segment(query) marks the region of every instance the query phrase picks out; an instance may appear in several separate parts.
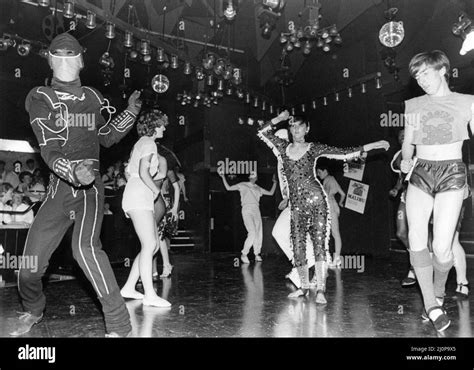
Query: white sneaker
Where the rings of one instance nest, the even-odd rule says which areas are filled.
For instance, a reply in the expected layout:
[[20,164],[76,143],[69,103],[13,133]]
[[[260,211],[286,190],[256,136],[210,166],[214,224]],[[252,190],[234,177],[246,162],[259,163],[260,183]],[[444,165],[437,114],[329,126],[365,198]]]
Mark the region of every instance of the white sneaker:
[[259,254],[255,256],[255,261],[257,262],[261,262],[264,260],[262,258]]
[[240,258],[241,258],[242,263],[247,264],[251,263],[250,262],[247,256],[248,255],[244,255],[242,254]]
[[288,275],[288,279],[298,288],[302,287],[301,286],[301,281],[298,272],[296,268],[293,268],[289,274]]

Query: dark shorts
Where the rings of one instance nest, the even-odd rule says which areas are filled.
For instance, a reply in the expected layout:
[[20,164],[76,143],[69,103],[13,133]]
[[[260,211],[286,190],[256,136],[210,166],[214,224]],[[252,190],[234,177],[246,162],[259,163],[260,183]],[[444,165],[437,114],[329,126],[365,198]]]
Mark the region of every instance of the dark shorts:
[[433,161],[418,159],[410,179],[410,183],[420,189],[434,197],[438,193],[447,191],[464,189],[467,184],[467,171],[465,163],[459,159],[455,160]]

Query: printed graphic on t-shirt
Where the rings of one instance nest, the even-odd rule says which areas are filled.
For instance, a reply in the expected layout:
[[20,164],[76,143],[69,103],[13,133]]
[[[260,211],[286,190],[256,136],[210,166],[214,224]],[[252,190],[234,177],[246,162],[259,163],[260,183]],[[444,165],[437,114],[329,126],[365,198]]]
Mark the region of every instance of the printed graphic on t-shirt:
[[454,122],[454,117],[450,113],[443,111],[434,111],[422,115],[420,123],[421,123],[421,131],[418,135],[423,135],[421,142],[425,145],[433,145],[446,144],[452,142],[453,138]]

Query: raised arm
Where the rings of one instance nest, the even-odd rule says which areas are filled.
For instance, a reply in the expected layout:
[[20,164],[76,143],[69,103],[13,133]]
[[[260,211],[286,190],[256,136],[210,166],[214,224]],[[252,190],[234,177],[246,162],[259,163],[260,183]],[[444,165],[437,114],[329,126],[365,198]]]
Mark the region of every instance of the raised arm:
[[[98,131],[100,144],[105,147],[109,147],[119,142],[122,138],[126,136],[133,126],[141,108],[141,101],[139,100],[140,92],[138,91],[134,91],[129,98],[127,109],[120,113],[113,119],[102,125]],[[115,108],[109,105],[108,100],[103,98],[102,95],[93,89],[89,88],[97,97],[102,105],[101,110],[106,109],[109,115],[115,113]]]
[[259,138],[267,144],[278,158],[284,153],[288,145],[288,141],[282,139],[276,136],[273,131],[277,124],[288,119],[289,115],[288,111],[284,111],[279,115],[268,122],[259,130],[257,134]]
[[274,175],[272,180],[273,182],[272,188],[269,190],[268,190],[261,188],[262,195],[266,195],[273,196],[275,192],[277,183],[277,180],[275,176]]
[[224,174],[220,174],[219,172],[219,176],[221,176],[224,186],[228,191],[238,191],[239,189],[239,188],[238,184],[230,186],[227,181]]

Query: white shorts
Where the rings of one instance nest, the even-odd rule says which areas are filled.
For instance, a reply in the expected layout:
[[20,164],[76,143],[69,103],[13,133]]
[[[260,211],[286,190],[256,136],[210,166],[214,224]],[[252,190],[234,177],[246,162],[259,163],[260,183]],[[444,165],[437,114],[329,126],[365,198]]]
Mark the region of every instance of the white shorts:
[[147,210],[154,211],[154,199],[152,190],[138,177],[131,177],[127,183],[123,194],[122,203],[122,208],[128,218],[128,211],[133,210]]

